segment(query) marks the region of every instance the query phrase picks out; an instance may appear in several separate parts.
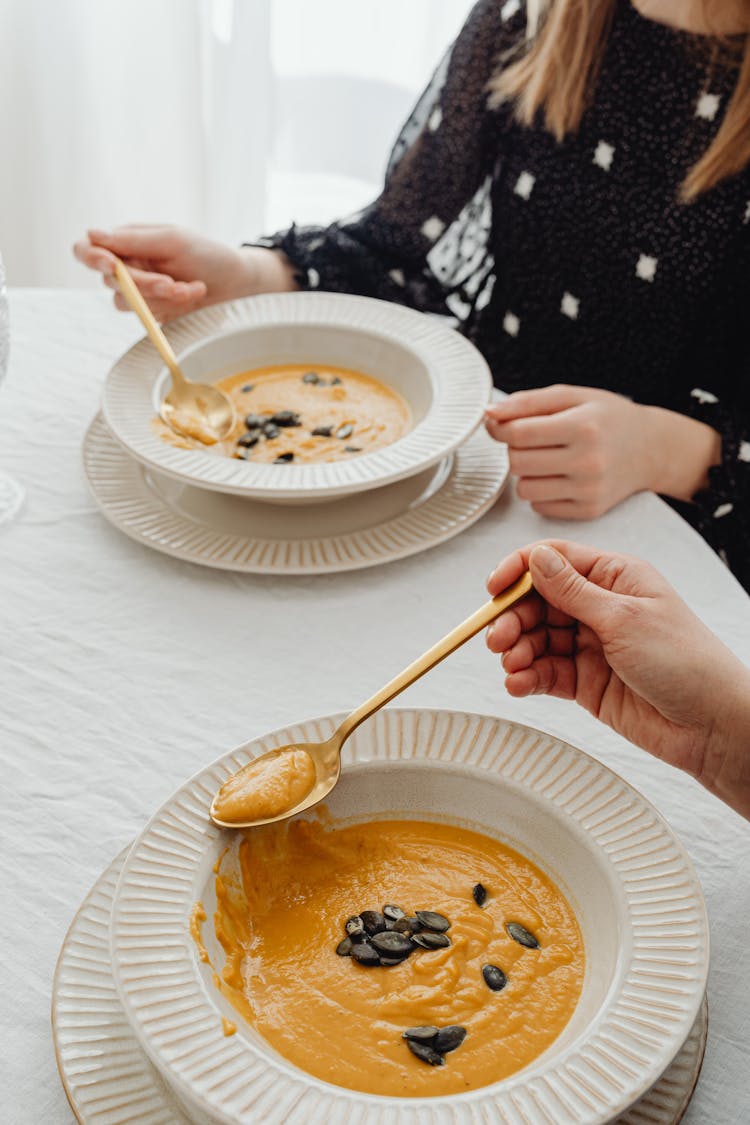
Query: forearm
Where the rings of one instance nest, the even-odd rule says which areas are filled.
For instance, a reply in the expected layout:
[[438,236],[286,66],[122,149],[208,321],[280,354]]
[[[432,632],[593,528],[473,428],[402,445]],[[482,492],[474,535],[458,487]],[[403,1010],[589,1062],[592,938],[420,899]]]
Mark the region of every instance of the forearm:
[[656,407],[642,407],[646,413],[649,447],[647,487],[656,492],[680,500],[689,501],[698,492],[708,487],[708,472],[711,467],[721,462],[721,435],[714,429],[705,423],[676,412]]

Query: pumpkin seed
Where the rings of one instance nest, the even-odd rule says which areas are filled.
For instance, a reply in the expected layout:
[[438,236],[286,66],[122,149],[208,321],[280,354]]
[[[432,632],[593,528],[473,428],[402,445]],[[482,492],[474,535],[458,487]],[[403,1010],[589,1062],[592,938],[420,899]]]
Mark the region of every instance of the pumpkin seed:
[[352,955],[353,943],[352,938],[347,936],[336,946],[336,954],[343,957]]
[[314,428],[311,432],[311,436],[319,436],[328,438],[332,436],[333,428],[332,426],[319,426]]
[[271,418],[271,422],[280,427],[295,427],[301,425],[301,420],[299,414],[290,410],[282,410],[273,414]]
[[341,378],[335,375],[329,382],[328,386],[340,385],[342,382]]
[[364,926],[365,931],[371,936],[385,931],[385,918],[380,912],[372,910],[366,910],[359,913]]
[[407,957],[413,950],[412,939],[404,934],[385,931],[373,934],[371,938],[371,944],[379,953],[387,957]]
[[371,945],[363,943],[356,943],[352,945],[351,956],[359,963],[367,967],[374,967],[380,965],[380,958],[377,952]]
[[353,425],[349,424],[345,424],[338,429],[335,436],[340,439],[344,439],[349,438],[352,434],[354,429]]
[[245,417],[245,424],[248,429],[262,428],[268,424],[271,416],[270,414],[262,415],[251,413]]
[[442,1054],[452,1051],[459,1047],[466,1037],[466,1029],[457,1025],[450,1025],[439,1029],[433,1043],[431,1044],[436,1051]]
[[276,457],[273,463],[276,464],[288,463],[294,460],[294,452],[285,452]]
[[261,431],[257,429],[252,429],[241,435],[236,443],[241,447],[253,447],[259,442],[261,435]]
[[485,903],[487,898],[487,890],[481,883],[477,883],[472,889],[472,893],[474,900],[478,906],[482,907]]
[[345,446],[345,452],[353,453],[362,451],[362,447],[350,446]]
[[402,963],[407,958],[403,957],[392,957],[380,956],[380,962],[381,966],[388,967],[397,965]]
[[349,936],[355,937],[364,933],[364,924],[361,917],[358,915],[350,917],[345,924],[345,930]]
[[445,1058],[427,1044],[411,1039],[407,1039],[406,1041],[409,1048],[416,1057],[432,1066],[441,1066],[445,1065]]
[[316,385],[321,382],[319,375],[313,371],[309,371],[303,375],[302,378],[303,383]]
[[418,920],[425,929],[438,933],[446,931],[451,925],[450,921],[444,916],[436,912],[427,910],[425,911],[416,910],[415,915]]
[[265,436],[269,441],[279,437],[280,431],[279,427],[272,423],[268,422],[264,424],[263,429]]
[[385,918],[395,921],[402,919],[406,916],[404,910],[399,906],[392,904],[386,904],[383,908],[383,914]]
[[528,948],[539,948],[539,942],[536,937],[520,924],[515,922],[506,923],[506,929],[511,938],[520,944]]
[[426,1025],[410,1028],[402,1033],[402,1038],[422,1042],[431,1042],[438,1034],[438,1028],[434,1026]]
[[498,966],[491,964],[485,964],[482,968],[482,974],[486,984],[493,991],[499,992],[507,985],[507,978],[504,972]]
[[451,941],[447,934],[437,933],[428,931],[423,933],[413,934],[410,940],[414,943],[426,949],[433,950],[440,948],[446,948],[451,945]]
[[241,390],[243,393],[247,393],[251,392],[254,388],[254,384],[246,384],[242,386]]

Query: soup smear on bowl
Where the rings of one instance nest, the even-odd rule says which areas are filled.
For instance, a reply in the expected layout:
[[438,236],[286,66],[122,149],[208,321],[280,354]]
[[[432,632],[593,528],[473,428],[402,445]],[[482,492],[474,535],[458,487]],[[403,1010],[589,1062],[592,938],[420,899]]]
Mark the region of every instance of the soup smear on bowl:
[[159,417],[153,420],[154,431],[166,442],[180,448],[209,450],[224,456],[259,463],[292,463],[307,464],[347,459],[383,448],[404,436],[412,426],[411,410],[403,396],[386,384],[365,374],[339,367],[284,364],[244,371],[221,379],[215,385],[227,394],[236,409],[237,424],[226,440],[207,446],[196,439],[173,431]]
[[[382,1095],[419,1097],[457,1093],[488,1085],[519,1071],[549,1047],[570,1020],[582,990],[585,962],[583,939],[573,911],[558,887],[534,863],[491,837],[452,824],[407,820],[377,820],[331,827],[324,818],[292,820],[246,831],[235,854],[226,852],[217,866],[215,932],[227,960],[215,981],[231,1004],[283,1057],[319,1079],[354,1090]],[[198,903],[193,914],[193,934],[206,958],[196,921],[205,917]]]

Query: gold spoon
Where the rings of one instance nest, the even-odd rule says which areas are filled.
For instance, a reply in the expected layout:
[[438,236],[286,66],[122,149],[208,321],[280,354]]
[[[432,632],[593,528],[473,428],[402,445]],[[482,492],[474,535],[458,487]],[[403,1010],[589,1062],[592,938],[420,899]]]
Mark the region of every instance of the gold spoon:
[[[348,716],[325,742],[299,743],[275,749],[254,759],[224,782],[211,804],[210,817],[217,826],[229,828],[244,828],[279,821],[308,809],[326,797],[337,783],[340,773],[340,753],[344,743],[360,724],[532,590],[531,575],[526,571],[517,581],[478,610],[444,637]],[[270,785],[268,807],[263,809],[263,792],[255,781]],[[284,795],[290,795],[285,804]]]
[[235,411],[231,400],[215,386],[188,381],[181,370],[172,348],[123,262],[115,258],[115,272],[121,293],[133,312],[139,317],[148,335],[172,376],[173,386],[162,401],[159,413],[164,422],[178,433],[206,444],[213,444],[227,437],[236,425]]

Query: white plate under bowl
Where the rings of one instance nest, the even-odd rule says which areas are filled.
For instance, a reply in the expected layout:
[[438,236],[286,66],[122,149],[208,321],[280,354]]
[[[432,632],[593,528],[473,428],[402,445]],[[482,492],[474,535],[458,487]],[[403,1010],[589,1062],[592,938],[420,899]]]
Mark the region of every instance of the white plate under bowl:
[[102,404],[103,415],[116,438],[139,460],[162,473],[203,488],[274,502],[309,503],[378,487],[405,478],[434,465],[463,443],[479,424],[493,388],[489,368],[478,350],[463,336],[430,317],[392,303],[346,294],[304,292],[262,295],[203,309],[172,322],[164,328],[188,379],[212,383],[230,374],[270,364],[297,363],[349,367],[395,387],[410,403],[414,425],[404,437],[383,449],[338,462],[275,465],[234,459],[202,451],[180,449],[161,440],[151,426],[167,386],[167,374],[149,339],[143,339],[118,360],[106,378]]
[[[110,917],[115,890],[128,847],[103,872],[76,913],[61,948],[53,983],[52,1026],[57,1063],[65,1092],[78,1123],[88,1125],[190,1125],[175,1096],[145,1055],[127,1020],[113,981],[109,940]],[[705,1049],[708,1019],[705,998],[697,1019],[678,1056],[653,1088],[613,1125],[677,1125],[688,1104],[698,1078]],[[288,1125],[308,1125],[290,1116]]]
[[368,492],[312,506],[274,505],[198,489],[155,472],[133,459],[113,437],[99,414],[90,426],[83,443],[84,466],[93,494],[104,515],[125,534],[165,554],[202,565],[246,573],[307,574],[339,572],[391,562],[440,544],[472,525],[494,504],[508,478],[508,450],[480,430],[442,463],[401,481]]
[[[601,1125],[627,1110],[654,1085],[685,1043],[702,1005],[708,968],[708,927],[701,890],[686,851],[653,807],[623,780],[586,754],[544,733],[499,719],[457,712],[388,709],[358,729],[345,745],[342,778],[327,803],[333,818],[399,816],[464,824],[498,838],[531,858],[562,888],[576,913],[585,942],[586,968],[581,998],[570,1021],[553,1045],[531,1065],[501,1082],[460,1095],[404,1099],[362,1094],[323,1082],[290,1065],[246,1023],[230,1039],[222,1035],[221,1018],[235,1012],[212,985],[210,968],[200,962],[188,929],[194,901],[202,899],[210,916],[214,897],[213,865],[233,835],[214,828],[208,820],[209,801],[226,777],[255,756],[279,745],[329,738],[337,717],[309,721],[255,740],[217,760],[180,788],[152,819],[126,858],[112,911],[111,942],[114,978],[130,1023],[148,1055],[196,1122],[280,1124],[292,1120],[310,1124],[355,1121],[360,1125],[464,1125],[493,1122],[517,1125]],[[203,927],[206,944],[221,965],[209,927]]]

